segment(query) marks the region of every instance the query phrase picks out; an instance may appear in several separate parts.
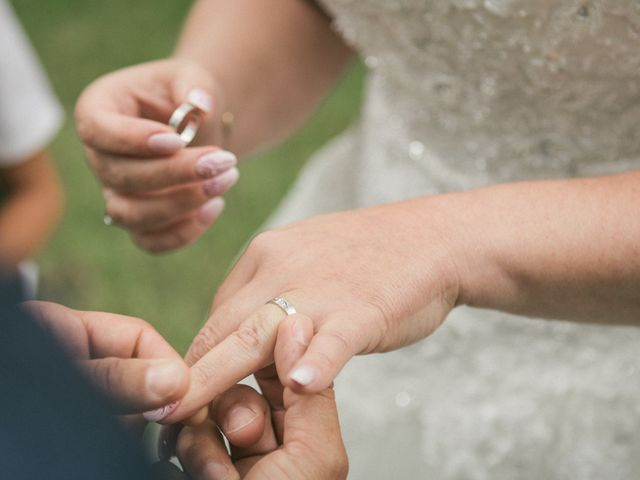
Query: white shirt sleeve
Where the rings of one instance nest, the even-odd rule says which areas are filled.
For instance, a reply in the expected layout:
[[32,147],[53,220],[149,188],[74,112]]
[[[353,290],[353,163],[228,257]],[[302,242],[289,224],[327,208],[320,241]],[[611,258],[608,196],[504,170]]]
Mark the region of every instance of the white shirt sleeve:
[[60,129],[63,119],[63,111],[50,85],[36,54],[10,6],[5,0],[0,0],[0,167],[12,166],[26,160],[47,146]]

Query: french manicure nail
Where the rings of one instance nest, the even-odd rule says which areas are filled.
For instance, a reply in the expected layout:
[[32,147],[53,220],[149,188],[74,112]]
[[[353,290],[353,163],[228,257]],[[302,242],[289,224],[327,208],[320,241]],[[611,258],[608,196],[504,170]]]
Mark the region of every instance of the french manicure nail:
[[223,150],[212,152],[201,157],[196,164],[196,173],[203,178],[210,178],[233,167],[237,164],[237,158],[233,153]]
[[214,178],[205,182],[203,186],[205,193],[209,196],[215,196],[223,194],[237,182],[239,178],[239,173],[238,169],[234,167],[218,175]]
[[166,405],[158,409],[146,412],[143,413],[143,417],[150,422],[157,422],[161,421],[167,417],[178,407],[179,400],[168,405]]
[[229,413],[224,422],[223,430],[225,434],[230,434],[238,431],[250,424],[257,418],[257,413],[249,408],[242,406],[235,406]]
[[181,365],[175,360],[161,360],[147,370],[145,379],[147,390],[160,399],[164,399],[172,395],[179,389],[183,382],[183,370]]
[[302,386],[308,386],[317,378],[317,372],[313,367],[303,366],[297,368],[290,374],[290,378],[297,383]]
[[187,100],[193,105],[197,107],[205,112],[211,112],[213,105],[213,101],[212,96],[202,89],[196,88],[189,91],[187,95]]
[[161,155],[173,153],[185,147],[185,143],[184,142],[177,133],[157,133],[148,138],[148,148],[155,153]]
[[201,207],[200,211],[198,215],[199,220],[203,225],[207,226],[211,224],[220,214],[224,208],[225,204],[224,200],[220,196],[211,200]]

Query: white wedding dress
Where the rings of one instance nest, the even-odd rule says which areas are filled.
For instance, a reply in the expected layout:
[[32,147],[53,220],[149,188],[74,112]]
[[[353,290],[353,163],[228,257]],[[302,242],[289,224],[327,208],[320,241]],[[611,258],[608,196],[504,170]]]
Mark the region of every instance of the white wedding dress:
[[[341,35],[362,54],[370,70],[361,120],[311,160],[271,221],[271,226],[324,212],[374,205],[415,196],[467,189],[498,182],[604,174],[640,168],[640,3],[636,0],[322,0]],[[393,353],[356,358],[344,369],[336,384],[342,423],[351,462],[351,479],[509,480],[576,479],[640,479],[640,328],[607,327],[520,318],[496,312],[457,308],[435,334],[416,345]]]

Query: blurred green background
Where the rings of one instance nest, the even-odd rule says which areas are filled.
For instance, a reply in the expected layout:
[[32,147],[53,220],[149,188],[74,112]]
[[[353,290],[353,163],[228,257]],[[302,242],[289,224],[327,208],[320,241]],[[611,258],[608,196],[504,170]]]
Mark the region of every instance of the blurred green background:
[[153,257],[138,250],[123,231],[102,225],[103,204],[97,183],[85,163],[81,146],[74,132],[72,114],[75,101],[85,86],[100,75],[128,65],[164,57],[170,54],[191,1],[177,0],[162,3],[155,0],[14,0],[13,5],[38,51],[67,113],[66,125],[52,147],[67,190],[67,206],[65,218],[56,235],[38,259],[42,271],[41,298],[62,303],[77,309],[102,310],[138,316],[152,322],[181,352],[185,351],[194,335],[205,320],[213,295],[236,255],[276,205],[304,163],[322,144],[345,128],[357,115],[364,72],[357,64],[307,126],[280,148],[245,162],[241,169],[241,180],[226,197],[228,208],[208,234],[195,245],[175,254]]

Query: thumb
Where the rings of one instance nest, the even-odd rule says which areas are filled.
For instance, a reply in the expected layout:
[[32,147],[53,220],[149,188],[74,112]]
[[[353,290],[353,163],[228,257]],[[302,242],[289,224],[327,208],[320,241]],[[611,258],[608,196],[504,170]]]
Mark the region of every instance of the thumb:
[[180,68],[175,78],[172,93],[174,102],[176,106],[186,102],[190,103],[200,109],[206,115],[212,112],[214,108],[214,99],[216,96],[216,89],[214,81],[210,73],[205,69],[195,64],[184,64]]
[[134,359],[106,358],[105,359],[91,360],[80,363],[99,389],[120,413],[139,413],[166,405],[180,398],[187,391],[189,380],[189,371],[186,365],[181,360],[173,359]]
[[287,378],[283,379],[284,385],[299,393],[317,393],[331,386],[333,381],[341,370],[350,359],[364,350],[366,337],[357,331],[357,327],[341,319],[336,317],[322,325],[318,331],[313,337],[310,344],[289,372]]
[[[289,389],[285,389],[283,398],[285,408],[283,445],[280,451],[281,455],[278,462],[281,470],[286,472],[289,478],[294,478],[320,480],[328,479],[337,480],[346,478],[348,470],[348,460],[341,435],[337,409],[333,389],[327,389],[317,394],[299,395]],[[245,478],[251,480],[264,477],[253,471]]]

